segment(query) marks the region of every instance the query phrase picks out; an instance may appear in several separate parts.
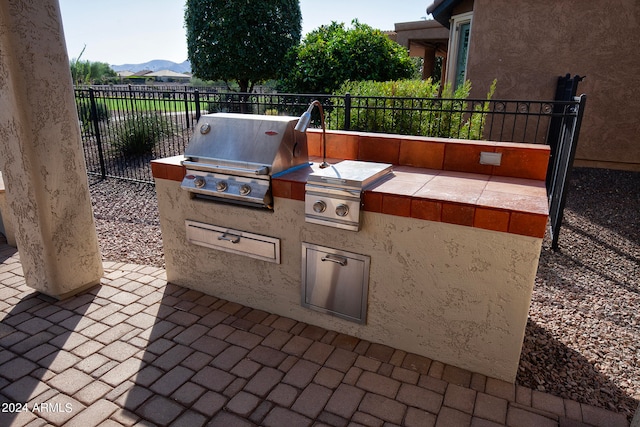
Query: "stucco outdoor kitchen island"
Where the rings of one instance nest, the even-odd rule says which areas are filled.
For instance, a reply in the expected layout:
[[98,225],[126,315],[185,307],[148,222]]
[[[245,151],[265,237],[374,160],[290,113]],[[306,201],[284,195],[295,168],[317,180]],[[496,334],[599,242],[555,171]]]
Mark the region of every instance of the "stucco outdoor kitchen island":
[[[305,184],[310,173],[317,172],[321,151],[320,132],[308,131],[308,149],[313,163],[273,178],[273,210],[244,207],[193,198],[179,186],[186,173],[179,156],[151,162],[156,185],[168,281],[244,305],[417,354],[512,383],[515,379],[548,212],[545,180],[549,148],[541,145],[472,141],[337,131],[327,131],[327,157],[332,165],[345,159],[393,164],[393,176],[364,190],[359,232],[305,222]],[[367,314],[363,324],[301,305],[304,246],[336,249],[341,253],[364,255],[370,263],[363,303]],[[230,247],[224,232],[264,236],[277,242],[277,258],[248,256],[197,242],[187,235],[188,225],[217,227],[211,231]]]

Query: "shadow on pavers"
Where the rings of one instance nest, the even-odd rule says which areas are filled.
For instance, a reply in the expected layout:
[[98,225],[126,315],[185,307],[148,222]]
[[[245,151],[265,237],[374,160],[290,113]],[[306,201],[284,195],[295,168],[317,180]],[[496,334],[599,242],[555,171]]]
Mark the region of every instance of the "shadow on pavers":
[[[84,314],[97,297],[90,290],[64,301],[59,301],[26,287],[21,272],[14,281],[6,279],[0,289],[2,303],[12,298],[20,299],[0,320],[0,399],[3,407],[0,413],[0,426],[24,425],[39,418],[55,425],[62,425],[87,406],[70,396],[76,392],[75,388],[84,386],[87,381],[91,382],[92,378],[76,381],[79,372],[72,367],[82,362],[82,358],[69,351],[89,340],[75,331],[86,322]],[[8,246],[2,246],[0,253],[0,266],[6,266],[5,262],[15,255]],[[17,268],[21,269],[20,263],[15,263]]]

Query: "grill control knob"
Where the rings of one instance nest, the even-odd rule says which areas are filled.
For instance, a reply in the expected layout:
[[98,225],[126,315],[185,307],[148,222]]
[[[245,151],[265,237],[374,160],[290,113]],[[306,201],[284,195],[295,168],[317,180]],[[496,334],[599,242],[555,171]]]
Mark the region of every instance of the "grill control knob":
[[206,183],[206,182],[205,178],[201,176],[197,176],[196,178],[195,176],[194,183],[195,187],[200,188],[204,187]]
[[211,129],[211,127],[209,123],[204,123],[200,128],[200,133],[204,135],[205,134],[209,133]]
[[218,181],[216,184],[216,190],[219,192],[223,192],[227,190],[228,186],[228,184],[224,181]]
[[248,184],[244,184],[240,187],[239,191],[240,195],[245,196],[250,194],[252,190],[250,186]]
[[340,216],[341,217],[345,217],[349,212],[349,208],[347,205],[343,204],[339,204],[336,208],[335,211],[336,215]]
[[313,205],[313,208],[314,212],[319,213],[323,213],[326,209],[326,204],[324,201],[318,200],[320,201],[316,201]]

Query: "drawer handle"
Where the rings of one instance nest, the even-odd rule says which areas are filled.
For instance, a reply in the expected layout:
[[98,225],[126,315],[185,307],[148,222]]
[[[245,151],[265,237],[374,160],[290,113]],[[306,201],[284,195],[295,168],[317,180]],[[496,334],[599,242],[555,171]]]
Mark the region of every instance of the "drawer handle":
[[240,239],[240,236],[234,235],[228,235],[226,232],[219,236],[218,239],[219,240],[229,241],[234,244],[239,243]]
[[328,261],[336,263],[341,265],[342,266],[346,266],[347,264],[347,258],[341,256],[329,254],[321,258],[321,261],[326,262],[324,261]]

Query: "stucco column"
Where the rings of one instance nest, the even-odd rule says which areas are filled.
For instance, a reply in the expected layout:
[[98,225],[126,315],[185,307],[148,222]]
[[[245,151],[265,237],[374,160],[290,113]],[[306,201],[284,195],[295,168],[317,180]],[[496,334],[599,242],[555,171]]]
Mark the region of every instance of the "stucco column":
[[429,46],[425,46],[424,49],[423,64],[423,68],[422,79],[425,80],[433,76],[434,67],[435,65],[436,51],[435,47]]
[[41,292],[61,299],[99,282],[103,273],[101,259],[91,205],[84,159],[59,6],[57,0],[12,0],[0,2],[0,168],[3,174],[6,191],[6,205],[13,214],[17,244],[27,285]]

